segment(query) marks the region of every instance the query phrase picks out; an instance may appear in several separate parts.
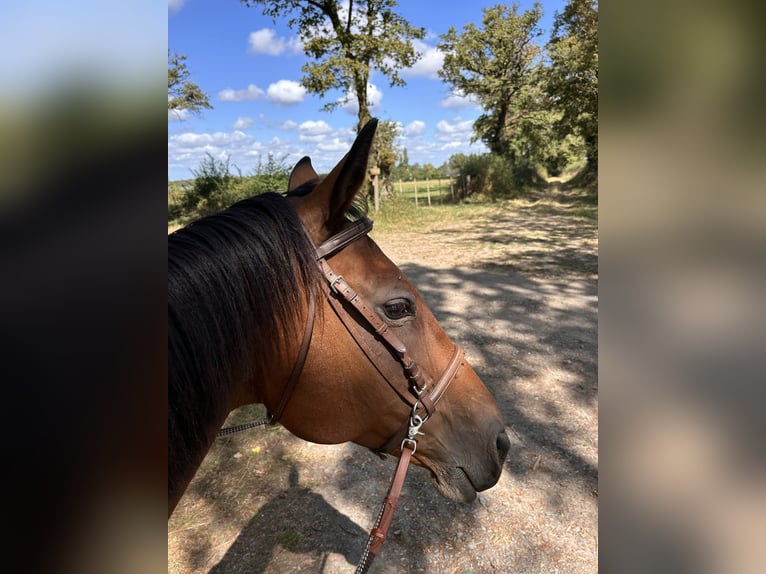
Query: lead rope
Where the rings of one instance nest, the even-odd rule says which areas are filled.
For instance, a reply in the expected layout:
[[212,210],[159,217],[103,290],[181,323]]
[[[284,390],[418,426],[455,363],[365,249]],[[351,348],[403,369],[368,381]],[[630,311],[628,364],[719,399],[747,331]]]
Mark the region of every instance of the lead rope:
[[404,446],[389,491],[382,505],[374,526],[371,531],[355,574],[366,574],[375,558],[379,553],[385,540],[387,531],[392,519],[394,511],[397,505],[402,487],[413,450],[408,446]]
[[393,517],[394,512],[398,504],[401,491],[412,455],[416,452],[417,446],[415,437],[421,433],[420,428],[429,417],[424,418],[417,414],[420,403],[416,402],[413,408],[409,424],[408,435],[402,442],[400,448],[401,452],[399,460],[386,497],[381,507],[376,521],[370,533],[355,574],[366,574],[376,556],[380,553]]

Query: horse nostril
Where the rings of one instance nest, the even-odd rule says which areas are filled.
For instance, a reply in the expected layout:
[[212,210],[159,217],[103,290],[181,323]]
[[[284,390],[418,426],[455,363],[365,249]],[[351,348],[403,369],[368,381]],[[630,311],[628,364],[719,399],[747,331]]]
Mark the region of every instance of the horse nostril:
[[497,435],[496,441],[496,445],[501,463],[504,461],[510,449],[510,440],[505,430]]

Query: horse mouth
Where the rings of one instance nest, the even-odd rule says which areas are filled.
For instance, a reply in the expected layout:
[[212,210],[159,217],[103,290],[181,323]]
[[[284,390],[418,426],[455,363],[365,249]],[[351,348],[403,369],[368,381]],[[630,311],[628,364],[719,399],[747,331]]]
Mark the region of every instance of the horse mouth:
[[453,467],[445,471],[445,469],[440,469],[440,473],[430,468],[432,482],[433,482],[437,492],[447,499],[455,502],[468,503],[473,502],[476,498],[478,490],[476,489],[472,480],[466,470],[461,467]]

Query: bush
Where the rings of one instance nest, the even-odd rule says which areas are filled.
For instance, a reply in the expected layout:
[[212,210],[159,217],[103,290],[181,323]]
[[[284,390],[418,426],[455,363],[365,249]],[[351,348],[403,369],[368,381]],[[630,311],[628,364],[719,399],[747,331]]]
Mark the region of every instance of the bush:
[[464,155],[456,156],[453,165],[458,174],[455,187],[459,190],[461,200],[475,194],[480,194],[492,199],[517,197],[524,194],[529,187],[538,187],[545,184],[534,167],[523,163],[514,165],[506,158],[492,154],[473,154],[468,156]]
[[286,192],[291,168],[284,163],[287,156],[277,159],[270,153],[265,162],[261,158],[250,176],[242,176],[240,169],[235,164],[233,167],[237,174],[233,174],[229,158],[218,160],[208,153],[197,169],[192,170],[194,177],[192,185],[184,190],[179,201],[171,201],[175,191],[169,188],[169,199],[168,216],[169,220],[185,217],[193,219],[221,211],[237,201],[271,191]]
[[260,156],[258,163],[251,176],[240,177],[234,187],[234,193],[236,200],[248,198],[268,192],[286,192],[291,168],[285,164],[286,156],[276,159],[272,154],[268,154],[266,162]]
[[217,160],[208,152],[197,169],[191,170],[195,178],[192,187],[186,191],[182,204],[185,213],[195,212],[200,216],[218,212],[232,203],[232,186],[234,179],[230,169],[229,158],[222,160]]

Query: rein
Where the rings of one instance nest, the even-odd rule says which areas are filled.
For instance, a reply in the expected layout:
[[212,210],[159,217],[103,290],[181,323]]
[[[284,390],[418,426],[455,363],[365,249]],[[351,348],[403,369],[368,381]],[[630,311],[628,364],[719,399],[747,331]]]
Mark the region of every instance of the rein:
[[[361,574],[368,570],[373,560],[381,550],[397,504],[411,458],[417,450],[417,437],[423,424],[435,413],[436,405],[458,374],[464,363],[462,349],[456,345],[448,366],[429,391],[424,375],[402,341],[370,305],[339,275],[334,272],[327,259],[372,230],[373,222],[365,216],[316,247],[316,261],[326,281],[322,283],[322,290],[331,307],[368,359],[392,389],[411,409],[408,419],[400,430],[375,452],[380,455],[400,449],[400,456],[392,481],[374,526],[371,531],[356,573]],[[246,429],[276,424],[282,415],[302,373],[312,336],[316,309],[316,295],[312,289],[309,298],[308,316],[298,356],[277,408],[266,420],[222,429],[218,436],[226,436]],[[380,342],[386,346],[401,365],[408,381],[409,396],[398,388],[385,374],[385,369],[378,354],[371,348],[365,339],[362,324],[367,324]],[[355,311],[352,316],[347,307]]]

